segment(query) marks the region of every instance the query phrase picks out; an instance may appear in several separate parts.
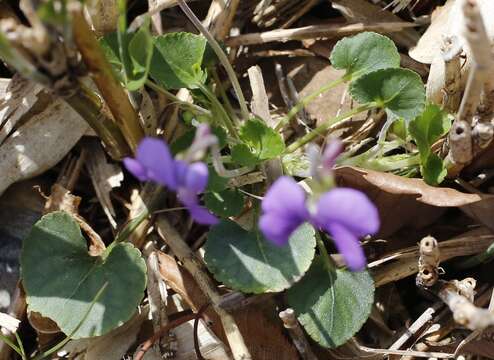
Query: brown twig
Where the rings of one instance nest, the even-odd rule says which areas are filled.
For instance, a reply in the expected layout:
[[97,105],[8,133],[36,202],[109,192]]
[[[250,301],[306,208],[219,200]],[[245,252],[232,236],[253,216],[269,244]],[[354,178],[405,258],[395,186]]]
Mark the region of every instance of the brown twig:
[[81,4],[77,3],[71,3],[70,10],[72,17],[72,29],[75,42],[89,71],[91,76],[96,84],[115,119],[117,124],[130,147],[134,152],[144,134],[140,126],[138,116],[122,86],[116,78],[110,65],[106,59],[100,46],[94,34],[90,28],[84,16]]
[[221,297],[202,263],[195,255],[176,230],[170,224],[164,215],[157,216],[156,224],[158,232],[178,259],[182,262],[184,267],[188,270],[204,293],[215,310],[220,317],[228,342],[235,360],[248,360],[252,359],[249,351],[246,346],[241,333],[233,317],[219,306]]
[[196,318],[196,314],[190,313],[191,314],[186,314],[176,319],[171,321],[162,327],[161,327],[159,331],[153,334],[153,336],[141,344],[139,351],[135,355],[134,360],[142,360],[145,354],[153,345],[157,341],[165,334],[170,331],[170,330]]
[[302,359],[305,360],[316,360],[317,358],[314,354],[306,337],[296,317],[293,309],[289,308],[285,310],[280,312],[279,315],[280,318],[283,322],[284,327],[287,329],[290,336]]

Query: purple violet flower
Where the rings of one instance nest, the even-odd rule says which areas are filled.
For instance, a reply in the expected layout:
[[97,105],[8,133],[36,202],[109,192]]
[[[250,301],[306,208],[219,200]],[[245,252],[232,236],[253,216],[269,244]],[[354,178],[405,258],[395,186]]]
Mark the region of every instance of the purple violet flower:
[[310,211],[306,203],[306,194],[302,187],[291,178],[285,176],[278,179],[267,192],[262,202],[263,213],[260,218],[259,225],[260,229],[266,238],[277,245],[285,245],[293,231],[303,223],[308,222],[317,228],[322,229],[329,233],[333,239],[338,250],[344,258],[349,268],[355,271],[362,270],[366,265],[366,260],[358,238],[368,234],[374,234],[378,231],[380,223],[377,209],[364,193],[350,188],[335,188],[321,195],[318,200],[315,209]]
[[205,208],[199,204],[198,194],[204,192],[208,181],[208,169],[205,163],[201,162],[193,162],[191,163],[181,160],[174,159],[167,145],[164,141],[155,138],[147,137],[142,140],[137,149],[135,159],[127,157],[123,160],[124,164],[128,171],[141,181],[153,181],[176,192],[179,200],[183,203],[188,210],[195,221],[201,224],[212,225],[217,223],[218,219]]

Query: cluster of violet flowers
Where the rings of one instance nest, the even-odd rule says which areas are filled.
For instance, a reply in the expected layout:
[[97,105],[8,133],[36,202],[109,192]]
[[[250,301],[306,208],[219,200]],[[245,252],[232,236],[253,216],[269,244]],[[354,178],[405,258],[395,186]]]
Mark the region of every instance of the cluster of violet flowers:
[[[309,147],[309,155],[311,162],[311,194],[308,196],[304,189],[291,177],[283,176],[276,180],[267,192],[262,201],[262,214],[259,221],[259,227],[264,236],[275,245],[282,246],[287,244],[292,233],[303,223],[308,222],[318,229],[324,230],[330,235],[349,268],[355,271],[362,270],[366,265],[365,255],[359,241],[362,236],[376,234],[380,225],[379,215],[375,206],[365,194],[355,189],[334,186],[332,169],[338,156],[342,150],[342,144],[337,140],[332,140],[321,156],[318,146]],[[204,207],[199,204],[199,194],[204,193],[208,180],[208,166],[200,160],[209,147],[217,143],[217,139],[206,124],[200,124],[197,129],[195,139],[185,155],[178,158],[173,157],[169,148],[164,141],[149,137],[142,140],[137,149],[135,158],[124,158],[124,164],[128,171],[141,181],[153,181],[177,193],[178,199],[187,209],[194,220],[199,224],[212,225],[218,223],[218,219]]]
[[277,179],[267,192],[262,202],[262,213],[259,223],[259,227],[265,237],[275,244],[281,246],[287,244],[290,236],[301,224],[308,222],[318,229],[322,229],[331,235],[337,249],[344,259],[349,268],[354,271],[362,270],[366,265],[365,255],[359,241],[360,237],[377,233],[380,225],[379,215],[376,207],[364,193],[355,189],[342,187],[334,188],[332,169],[338,156],[342,149],[342,143],[334,139],[326,148],[321,157],[318,146],[313,145],[309,150],[309,157],[311,161],[311,169],[312,181],[311,186],[312,194],[308,197],[304,189],[291,177],[284,176]]

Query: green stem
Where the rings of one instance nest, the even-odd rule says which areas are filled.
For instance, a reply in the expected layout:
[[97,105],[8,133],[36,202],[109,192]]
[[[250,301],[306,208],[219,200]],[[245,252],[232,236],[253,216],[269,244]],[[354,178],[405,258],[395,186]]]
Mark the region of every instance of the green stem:
[[459,268],[460,269],[466,269],[471,268],[486,262],[491,261],[494,259],[494,243],[493,243],[483,252],[474,256],[472,256],[460,262],[455,266]]
[[199,106],[179,99],[179,98],[172,93],[160,86],[150,80],[146,80],[146,85],[155,91],[161,93],[168,98],[174,102],[180,105],[188,108],[192,111],[194,111],[208,116],[212,116],[210,111]]
[[232,118],[235,125],[239,125],[239,121],[231,104],[226,93],[225,89],[222,84],[218,75],[217,71],[213,68],[211,71],[213,78],[220,92],[221,97],[225,105],[226,109]]
[[355,108],[347,112],[333,118],[327,121],[322,124],[287,147],[285,151],[285,154],[291,153],[308,143],[314,139],[318,136],[322,135],[333,125],[338,122],[346,119],[356,115],[363,112],[367,111],[375,107],[375,104],[369,103],[370,104],[365,104]]
[[236,74],[226,55],[219,44],[196,16],[186,3],[185,0],[176,0],[182,10],[198,30],[204,35],[226,71],[239,101],[243,119],[248,121],[249,113],[246,103],[246,101]]
[[231,135],[237,139],[239,138],[237,131],[234,125],[223,106],[216,97],[207,87],[203,85],[199,85],[199,88],[204,94],[211,102],[215,108],[219,111],[224,125],[227,129]]
[[0,333],[0,340],[2,340],[4,342],[12,349],[17,353],[24,359],[25,359],[25,356],[23,356],[22,352],[19,347],[14,344],[9,337]]
[[286,116],[282,118],[276,126],[275,130],[279,131],[298,113],[307,105],[319,96],[324,93],[349,80],[351,78],[347,75],[340,78],[325,85],[314,92],[301,99],[289,112]]
[[325,265],[328,271],[332,272],[336,269],[335,268],[333,261],[330,257],[323,240],[322,239],[320,234],[317,230],[315,234],[316,238],[317,246],[322,257]]
[[25,355],[25,350],[21,339],[17,332],[16,331],[15,335],[17,342],[18,345],[21,352],[21,356],[23,360],[26,360],[27,358],[26,353]]

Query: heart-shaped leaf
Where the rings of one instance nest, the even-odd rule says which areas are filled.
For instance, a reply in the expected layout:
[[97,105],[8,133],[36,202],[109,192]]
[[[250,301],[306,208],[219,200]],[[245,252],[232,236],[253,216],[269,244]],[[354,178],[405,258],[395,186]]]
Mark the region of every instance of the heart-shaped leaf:
[[286,246],[279,247],[270,243],[257,231],[248,232],[232,221],[223,221],[211,228],[205,247],[205,262],[217,280],[234,289],[249,293],[278,292],[288,288],[298,281],[309,268],[315,253],[315,230],[308,224],[302,225],[294,232]]
[[78,330],[74,333],[74,338],[100,336],[119,326],[131,318],[142,298],[146,283],[146,266],[139,251],[129,243],[119,243],[109,247],[101,257],[91,257],[88,253],[87,242],[82,235],[78,225],[69,214],[62,212],[54,212],[46,215],[34,225],[29,235],[24,241],[21,255],[22,277],[29,310],[38,312],[55,321],[61,330],[68,335],[75,330],[88,311],[99,290],[106,284],[106,288]]
[[397,68],[400,64],[400,56],[396,47],[392,40],[382,35],[371,32],[363,32],[351,37],[347,37],[337,42],[332,51],[330,59],[334,68],[346,70],[346,76],[350,76],[354,79],[367,73],[381,69],[390,68]]
[[192,89],[196,88],[205,81],[205,73],[201,68],[207,43],[204,37],[184,32],[166,34],[155,38],[155,49],[151,63],[150,74],[155,80],[167,89],[174,89],[187,88]]
[[373,103],[379,107],[385,108],[388,114],[397,118],[402,118],[409,122],[423,112],[425,105],[425,88],[419,75],[411,70],[395,68],[388,68],[365,74],[350,84],[350,92],[353,98],[361,104]]
[[302,280],[287,291],[287,299],[289,304],[298,315],[298,319],[310,336],[323,347],[332,348],[342,345],[354,335],[362,326],[370,314],[374,298],[374,282],[367,271],[359,272],[352,272],[342,269],[328,268],[322,258],[318,257],[314,261],[311,267]]

